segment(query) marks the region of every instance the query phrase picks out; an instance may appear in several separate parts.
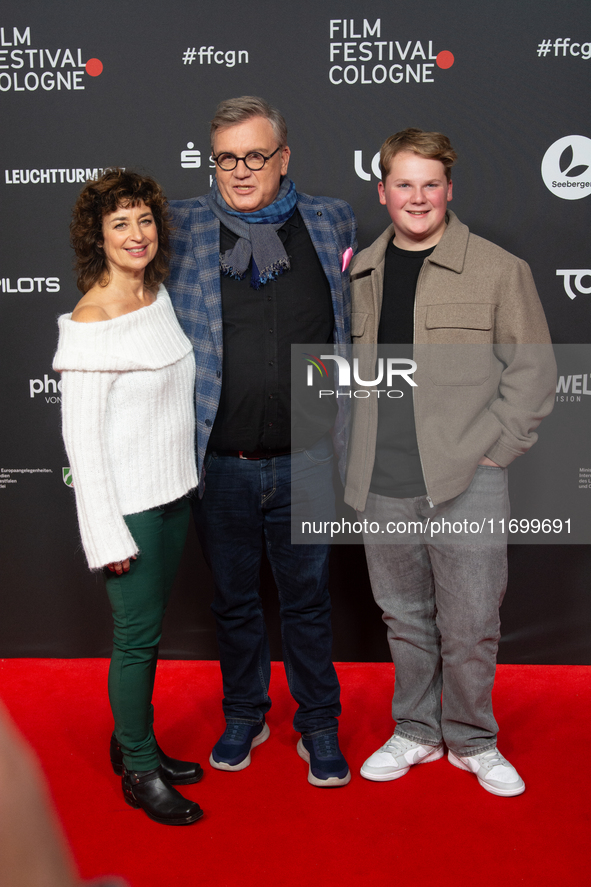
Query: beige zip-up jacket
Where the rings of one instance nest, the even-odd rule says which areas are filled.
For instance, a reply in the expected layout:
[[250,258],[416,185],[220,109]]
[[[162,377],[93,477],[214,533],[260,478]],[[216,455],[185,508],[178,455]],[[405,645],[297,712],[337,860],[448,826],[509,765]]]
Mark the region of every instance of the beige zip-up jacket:
[[[427,494],[433,506],[453,498],[466,490],[483,455],[504,468],[536,442],[535,429],[553,407],[556,385],[556,365],[544,314],[528,264],[490,242],[475,235],[448,210],[446,231],[432,254],[426,258],[418,278],[415,298],[414,355],[418,367],[413,377],[418,386],[412,389],[417,437]],[[385,251],[395,232],[392,225],[368,248],[359,253],[351,263],[353,355],[359,358],[359,379],[375,378],[376,343],[382,303]],[[378,416],[376,391],[370,397],[354,398],[345,494],[345,501],[358,511],[364,511],[374,465]]]

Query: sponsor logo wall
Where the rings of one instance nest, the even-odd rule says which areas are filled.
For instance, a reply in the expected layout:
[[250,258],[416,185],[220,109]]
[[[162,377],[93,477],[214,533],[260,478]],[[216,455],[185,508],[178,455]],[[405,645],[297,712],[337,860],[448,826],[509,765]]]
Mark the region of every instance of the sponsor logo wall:
[[557,276],[563,277],[565,293],[569,296],[570,299],[574,299],[579,295],[587,295],[591,293],[591,286],[587,286],[583,282],[585,278],[591,278],[591,269],[558,269],[556,272]]
[[34,92],[40,89],[47,92],[56,91],[85,90],[85,76],[96,77],[103,72],[103,64],[98,58],[91,58],[85,61],[80,48],[47,47],[43,45],[43,36],[39,36],[33,27],[34,40],[31,25],[22,28],[14,27],[0,27],[0,92]]
[[381,39],[399,33],[397,29],[382,29],[382,18],[372,21],[352,19],[331,19],[329,25],[330,32],[329,59],[331,66],[329,70],[329,82],[334,85],[380,85],[386,83],[396,85],[406,83],[434,83],[437,68],[447,71],[455,62],[454,54],[447,49],[434,50],[434,41],[430,39],[426,42],[419,39]]
[[[232,0],[222,8],[204,4],[144,2],[141,35],[121,26],[120,4],[104,0],[98,18],[95,9],[71,2],[52,8],[38,0],[26,4],[5,0],[0,16],[0,101],[4,137],[0,145],[0,348],[3,378],[0,403],[4,428],[0,458],[0,506],[4,532],[6,586],[23,588],[20,601],[3,601],[7,617],[0,631],[0,655],[105,655],[109,649],[109,612],[81,553],[60,428],[60,379],[50,368],[57,340],[56,316],[72,310],[77,298],[68,231],[71,208],[84,181],[115,165],[154,174],[172,200],[207,193],[216,170],[210,157],[209,122],[220,99],[250,93],[263,95],[284,112],[289,127],[290,173],[300,191],[346,198],[358,214],[360,247],[368,246],[390,221],[377,196],[380,145],[388,135],[407,126],[445,131],[458,151],[452,208],[471,229],[530,262],[556,343],[591,343],[591,276],[589,250],[589,196],[591,192],[591,125],[587,111],[591,36],[591,6],[578,0],[549,5],[541,0],[484,0],[478,5],[427,0],[420,5],[342,0],[329,6],[308,0],[279,9],[261,0],[248,6]],[[558,597],[551,581],[562,548],[537,546],[534,553],[525,545],[512,551],[517,587],[510,587],[503,613],[505,631],[523,644],[500,648],[535,663],[538,643],[554,661],[591,662],[587,592],[591,575],[591,548],[578,544],[559,565],[564,587]],[[192,530],[162,648],[189,657],[216,658],[217,650],[208,609],[210,580]],[[334,564],[332,593],[339,630],[334,657],[389,658],[366,578],[362,589],[350,588],[341,550]],[[591,367],[577,364],[561,373],[555,409],[587,411]],[[523,613],[540,613],[540,595],[546,602],[544,624],[528,635]],[[568,650],[555,632],[570,619]],[[52,610],[38,606],[38,595],[51,595]],[[273,655],[280,656],[279,634],[272,629]],[[359,654],[360,625],[368,644]],[[88,619],[79,615],[81,599],[88,605]],[[355,574],[365,577],[361,551]],[[63,628],[81,618],[85,627]],[[581,474],[581,496],[590,488]],[[490,28],[491,16],[504,27]]]
[[[60,291],[60,282],[59,277],[27,277],[29,276],[17,277],[12,277],[0,278],[0,291],[3,293],[29,293],[40,292],[55,293]],[[11,283],[14,282],[14,287]]]
[[546,187],[560,198],[570,200],[577,200],[591,195],[591,139],[581,135],[571,135],[559,139],[549,147],[544,156],[542,163],[542,174]]

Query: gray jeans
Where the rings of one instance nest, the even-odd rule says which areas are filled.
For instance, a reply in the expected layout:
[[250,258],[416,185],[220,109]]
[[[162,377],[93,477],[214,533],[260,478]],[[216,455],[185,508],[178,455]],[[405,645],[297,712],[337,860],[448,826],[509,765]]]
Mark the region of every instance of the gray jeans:
[[395,666],[395,689],[391,714],[397,723],[395,732],[411,740],[433,745],[444,739],[449,749],[460,755],[475,755],[495,746],[498,727],[493,715],[491,698],[500,630],[499,608],[507,585],[506,534],[509,512],[506,470],[480,465],[468,489],[456,498],[431,509],[425,497],[398,499],[369,494],[365,512],[358,514],[374,532],[364,532],[365,549],[374,598],[383,611],[391,653]]

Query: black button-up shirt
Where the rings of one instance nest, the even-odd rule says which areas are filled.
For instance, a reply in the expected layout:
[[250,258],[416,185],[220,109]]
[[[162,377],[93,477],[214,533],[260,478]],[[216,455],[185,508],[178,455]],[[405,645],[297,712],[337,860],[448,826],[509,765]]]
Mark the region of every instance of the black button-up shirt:
[[[222,275],[221,280],[223,331],[223,371],[221,397],[208,448],[217,451],[288,451],[291,447],[291,345],[298,343],[332,343],[334,320],[330,286],[298,209],[277,232],[290,259],[291,269],[256,290],[250,286],[250,267],[241,281]],[[333,418],[325,412],[319,419],[308,422],[307,440],[298,440],[297,445],[310,446],[331,427]],[[221,224],[220,235],[220,252],[231,249],[239,237]]]

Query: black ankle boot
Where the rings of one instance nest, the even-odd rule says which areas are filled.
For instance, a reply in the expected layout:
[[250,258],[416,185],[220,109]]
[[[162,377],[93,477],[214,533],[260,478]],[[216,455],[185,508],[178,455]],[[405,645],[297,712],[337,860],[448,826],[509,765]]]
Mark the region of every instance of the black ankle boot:
[[122,788],[126,803],[135,808],[141,808],[150,818],[159,823],[173,825],[182,825],[194,823],[204,814],[198,804],[183,797],[177,790],[173,788],[163,775],[162,767],[149,771],[125,771],[122,780]]
[[[169,783],[173,785],[186,785],[199,782],[203,775],[203,770],[198,763],[177,760],[166,755],[157,744],[158,755],[163,774]],[[122,750],[114,732],[110,741],[110,759],[114,772],[118,775],[122,775],[124,770]]]

